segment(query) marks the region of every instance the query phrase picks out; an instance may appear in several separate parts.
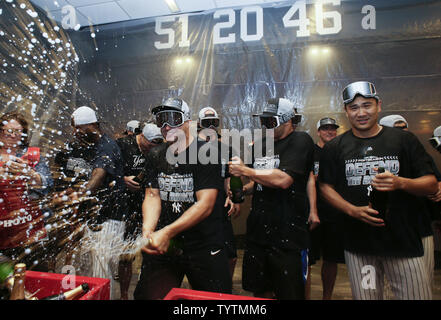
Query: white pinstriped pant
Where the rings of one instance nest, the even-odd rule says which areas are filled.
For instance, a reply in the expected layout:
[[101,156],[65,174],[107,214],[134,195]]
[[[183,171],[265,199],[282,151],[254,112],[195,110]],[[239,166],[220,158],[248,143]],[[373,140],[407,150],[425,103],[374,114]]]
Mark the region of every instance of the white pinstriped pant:
[[432,289],[429,282],[429,276],[425,262],[423,257],[408,258],[386,257],[375,256],[353,253],[345,251],[345,258],[352,290],[352,295],[354,300],[384,300],[384,278],[386,277],[390,285],[395,298],[401,300],[432,300]]
[[114,220],[107,220],[102,225],[102,229],[96,232],[90,231],[87,227],[85,236],[89,237],[94,245],[92,249],[89,253],[90,255],[90,267],[88,277],[106,278],[110,280],[110,300],[115,299],[113,292],[114,283],[114,279],[113,275],[115,274],[119,260],[119,256],[115,256],[110,253],[115,244],[117,244],[123,241],[125,226],[125,222]]
[[425,262],[428,274],[429,282],[431,289],[433,288],[434,270],[435,265],[434,254],[434,238],[433,236],[430,236],[422,238],[422,242],[424,250],[424,262]]

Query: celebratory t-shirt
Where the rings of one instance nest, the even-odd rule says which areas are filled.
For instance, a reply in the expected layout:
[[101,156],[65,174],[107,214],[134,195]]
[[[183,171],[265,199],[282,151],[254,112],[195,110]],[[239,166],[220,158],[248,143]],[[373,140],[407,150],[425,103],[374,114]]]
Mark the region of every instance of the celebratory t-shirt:
[[267,187],[255,182],[251,211],[247,221],[247,240],[263,246],[276,246],[283,249],[299,250],[309,247],[309,235],[307,229],[307,223],[309,211],[309,204],[306,191],[307,182],[313,166],[313,160],[314,144],[310,136],[304,132],[292,132],[288,137],[274,142],[274,150],[267,149],[265,139],[259,146],[255,145],[255,148],[263,148],[262,157],[253,157],[253,166],[255,170],[268,169],[279,169],[292,177],[294,182],[286,189]]
[[107,135],[103,134],[99,141],[96,144],[96,151],[91,162],[92,169],[99,168],[106,170],[106,177],[102,186],[97,190],[96,194],[102,203],[102,207],[99,213],[98,224],[108,219],[123,220],[125,201],[120,201],[123,199],[122,195],[125,189],[123,164],[121,152],[119,146],[114,140],[110,139]]
[[206,189],[218,189],[218,194],[212,212],[203,220],[177,236],[185,251],[191,251],[203,248],[223,248],[223,238],[221,218],[223,207],[223,179],[221,175],[221,166],[218,159],[211,163],[203,164],[204,158],[198,155],[200,150],[204,148],[199,154],[204,154],[207,149],[207,143],[195,139],[189,147],[179,155],[179,162],[172,156],[166,154],[171,144],[164,144],[151,150],[147,156],[147,162],[151,164],[152,170],[148,170],[145,182],[147,187],[159,189],[161,201],[161,213],[156,230],[161,229],[177,220],[180,216],[197,202],[196,192]]
[[[325,201],[321,196],[320,189],[318,183],[316,183],[316,196],[317,194],[316,201],[318,214],[321,222],[328,222],[335,223],[339,222],[342,218],[342,213],[339,212]],[[320,170],[319,165],[320,158],[323,151],[323,149],[316,144],[314,146],[314,166],[313,173],[317,176]]]
[[[350,130],[332,140],[325,145],[320,161],[319,182],[332,185],[343,198],[355,206],[367,206],[369,202],[369,195],[372,190],[371,182],[376,173],[374,168],[383,167],[392,174],[411,179],[434,173],[429,158],[424,148],[418,140],[412,133],[388,127],[383,127],[379,134],[370,138],[357,138]],[[352,252],[372,255],[385,256],[413,257],[423,255],[421,239],[418,229],[418,217],[425,208],[422,204],[423,199],[400,190],[389,192],[388,198],[389,220],[385,227],[375,227],[344,214],[345,250]]]

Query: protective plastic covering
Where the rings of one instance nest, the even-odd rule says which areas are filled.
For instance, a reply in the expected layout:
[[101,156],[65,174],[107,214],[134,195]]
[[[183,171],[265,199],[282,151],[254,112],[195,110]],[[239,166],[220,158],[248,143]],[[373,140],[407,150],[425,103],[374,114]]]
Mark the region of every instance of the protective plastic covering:
[[[295,101],[304,116],[302,126],[298,129],[309,131],[315,139],[315,124],[322,116],[334,116],[342,126],[340,133],[348,127],[342,105],[341,90],[351,81],[368,80],[375,83],[383,102],[383,114],[400,113],[409,120],[410,128],[425,140],[441,122],[440,110],[441,98],[441,61],[439,54],[441,47],[441,1],[343,1],[338,5],[327,4],[323,6],[324,15],[338,13],[340,18],[318,19],[314,4],[298,2],[285,2],[281,7],[252,6],[234,10],[234,22],[227,9],[223,15],[210,11],[187,16],[186,20],[179,16],[161,18],[175,21],[159,24],[158,20],[139,20],[87,28],[70,34],[80,57],[80,87],[102,111],[102,115],[108,122],[121,130],[126,122],[133,118],[144,120],[150,117],[150,108],[170,96],[179,96],[188,102],[196,119],[197,113],[203,106],[210,105],[220,112],[223,127],[241,129],[255,127],[251,114],[261,111],[263,102],[272,97],[285,97]],[[303,5],[309,24],[306,28],[311,35],[302,37],[296,35],[300,27],[288,26],[298,22]],[[324,33],[338,31],[336,19],[341,19],[341,29],[337,34],[318,35],[319,24],[323,24]],[[262,38],[254,42],[252,37],[258,33],[258,17],[261,13]],[[214,44],[216,35],[223,41],[228,37],[236,37],[232,43]],[[161,28],[175,35],[171,42],[169,35],[161,34]],[[188,38],[182,35],[187,21]],[[190,46],[179,47],[183,43],[187,38]],[[166,49],[158,49],[157,46],[170,46]]]
[[[134,119],[145,120],[151,118],[150,109],[167,97],[179,96],[188,102],[195,118],[199,109],[209,104],[220,112],[223,127],[240,129],[256,127],[251,114],[260,111],[264,101],[272,97],[285,97],[294,101],[304,115],[301,130],[309,131],[314,137],[315,122],[322,116],[335,116],[344,131],[347,127],[340,94],[345,85],[355,80],[368,80],[375,83],[382,99],[384,114],[399,113],[408,118],[411,129],[426,140],[432,129],[440,124],[441,82],[441,60],[439,56],[441,44],[441,1],[329,1],[323,5],[318,2],[284,2],[277,6],[253,6],[236,9],[228,9],[86,27],[79,30],[64,30],[25,0],[25,7],[11,0],[2,3],[1,28],[1,74],[3,86],[1,90],[2,105],[11,107],[17,103],[29,112],[40,125],[36,127],[37,133],[46,124],[57,133],[69,125],[69,114],[75,106],[86,104],[96,107],[111,132],[122,132],[127,121]],[[49,141],[53,137],[42,135]]]
[[96,109],[106,131],[112,134],[123,133],[127,121],[136,119],[143,121],[151,119],[151,108],[170,96],[181,96],[192,108],[193,120],[202,107],[209,105],[215,108],[221,117],[223,128],[256,128],[252,115],[260,112],[265,101],[274,97],[285,97],[295,102],[304,117],[298,130],[308,131],[316,140],[316,123],[321,117],[332,116],[340,123],[339,134],[349,128],[342,105],[341,91],[351,81],[366,80],[374,82],[383,101],[383,115],[400,114],[408,120],[410,130],[417,134],[440,167],[441,156],[426,143],[434,128],[441,124],[441,1],[395,0],[347,1],[342,0],[288,1],[275,5],[216,10],[150,19],[146,19],[66,30],[27,0],[5,0],[0,2],[0,100],[2,113],[18,108],[26,114],[31,123],[32,145],[41,147],[44,155],[50,158],[65,141],[71,139],[70,116],[76,107],[87,105]]

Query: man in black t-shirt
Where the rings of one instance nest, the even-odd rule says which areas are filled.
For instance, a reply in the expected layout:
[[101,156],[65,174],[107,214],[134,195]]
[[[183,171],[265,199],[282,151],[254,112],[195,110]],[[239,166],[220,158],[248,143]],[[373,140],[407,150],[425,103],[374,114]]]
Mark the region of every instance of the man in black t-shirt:
[[[355,82],[347,86],[343,92],[343,96],[345,111],[352,128],[325,145],[320,162],[319,180],[321,193],[324,199],[344,214],[345,259],[349,274],[354,299],[383,299],[384,276],[388,280],[397,299],[431,299],[432,295],[426,267],[423,260],[423,248],[418,227],[418,216],[423,208],[421,197],[436,193],[438,187],[429,158],[423,146],[412,133],[378,125],[378,115],[381,110],[381,102],[372,83],[366,82]],[[383,213],[373,209],[369,204],[369,197],[374,187],[377,192],[388,192],[387,210]],[[376,174],[379,167],[384,167],[386,172]]]
[[225,200],[224,213],[222,216],[222,220],[224,233],[224,239],[225,247],[229,260],[230,271],[231,277],[233,277],[236,263],[237,261],[237,254],[236,243],[234,235],[233,228],[231,221],[231,216],[236,217],[240,214],[240,203],[233,203],[228,193],[229,192],[230,176],[228,170],[228,163],[233,155],[232,148],[228,146],[225,150],[228,150],[228,154],[222,154],[222,141],[217,131],[220,125],[220,119],[215,109],[211,107],[205,107],[200,110],[198,120],[198,138],[204,141],[216,144],[212,146],[216,148],[222,165],[221,175],[224,180],[224,191],[222,194]]
[[[339,213],[321,198],[319,190],[317,187],[317,209],[320,220],[320,224],[316,229],[311,232],[311,245],[310,264],[313,265],[322,255],[323,259],[321,273],[323,289],[323,300],[331,300],[338,269],[337,263],[345,263],[344,259],[343,236],[341,220],[343,216]],[[317,124],[317,131],[319,139],[314,148],[314,175],[317,180],[319,170],[319,161],[324,145],[336,137],[338,125],[334,119],[326,117],[319,120]]]
[[143,236],[151,241],[143,250],[143,262],[139,281],[134,294],[135,299],[162,299],[173,288],[180,286],[185,275],[194,290],[231,293],[232,285],[228,267],[228,258],[224,248],[221,218],[223,213],[223,200],[221,194],[224,188],[221,173],[221,166],[216,158],[216,163],[202,164],[198,153],[205,144],[190,133],[190,109],[182,99],[171,98],[152,110],[156,118],[156,123],[161,129],[162,134],[168,143],[151,150],[146,158],[153,168],[145,179],[146,190],[143,205]]
[[[126,228],[124,238],[134,240],[141,233],[142,225],[142,204],[144,196],[144,191],[140,185],[142,178],[138,180],[137,177],[143,170],[151,170],[150,166],[146,162],[145,158],[151,149],[163,143],[163,138],[160,130],[154,123],[147,123],[143,128],[141,133],[135,135],[131,134],[117,140],[117,142],[121,150],[124,164],[124,179],[126,186],[126,190],[124,196],[126,200],[125,217]],[[120,259],[118,273],[120,282],[121,300],[128,300],[128,291],[132,274],[132,263],[134,258],[132,255],[129,260],[125,258]]]
[[[436,203],[436,194],[435,199],[430,194],[424,202],[427,206],[427,210],[421,210],[421,214],[419,216],[419,222],[418,224],[422,240],[424,252],[424,259],[428,271],[430,284],[433,286],[434,269],[435,260],[434,262],[434,240],[432,226],[432,217],[434,209],[438,207]],[[400,115],[394,115],[396,114],[380,118],[379,124],[383,126],[391,127],[403,130],[408,131],[408,123],[406,119]],[[430,157],[434,172],[438,182],[438,186],[440,185],[441,175],[432,157]]]
[[[309,246],[308,222],[309,214],[309,202],[306,189],[313,164],[313,141],[306,132],[294,132],[294,126],[298,123],[300,115],[296,113],[293,103],[284,98],[270,99],[259,116],[262,127],[267,129],[265,139],[259,144],[257,140],[254,146],[253,168],[247,166],[236,156],[229,164],[231,175],[248,177],[252,182],[244,187],[246,193],[253,188],[252,208],[247,221],[246,248],[244,255],[242,282],[244,289],[253,292],[255,296],[273,298],[273,294],[279,299],[305,299],[305,285],[307,265],[306,250]],[[274,149],[267,143],[268,139],[274,139]],[[261,156],[256,156],[259,152],[259,148],[262,148]]]
[[91,256],[91,270],[89,276],[111,279],[111,288],[113,284],[113,272],[112,267],[118,258],[110,254],[115,242],[122,239],[124,232],[124,204],[121,200],[125,187],[123,166],[121,152],[116,142],[102,132],[94,110],[86,106],[82,106],[74,111],[71,118],[71,124],[74,130],[74,136],[85,145],[90,146],[92,151],[90,165],[92,170],[89,180],[75,192],[67,195],[70,200],[77,200],[89,195],[97,197],[100,207],[93,222],[88,220],[89,227],[84,236],[90,239],[88,248]]

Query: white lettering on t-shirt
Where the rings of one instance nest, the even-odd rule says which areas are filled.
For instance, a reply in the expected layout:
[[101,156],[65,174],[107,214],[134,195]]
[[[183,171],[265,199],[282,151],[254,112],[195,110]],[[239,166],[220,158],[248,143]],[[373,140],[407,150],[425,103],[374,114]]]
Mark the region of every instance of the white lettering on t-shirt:
[[386,171],[388,171],[395,175],[399,175],[400,164],[397,156],[392,156],[374,157],[370,156],[363,159],[351,159],[345,161],[345,170],[347,182],[347,186],[370,185],[373,179],[377,173],[376,169],[379,167],[384,167]]
[[[270,156],[258,158],[255,159],[253,165],[254,169],[259,170],[271,169],[275,169],[279,168],[280,162],[280,160],[279,155],[272,155],[274,156]],[[261,184],[258,184],[256,188],[257,188],[257,191],[262,191],[263,189]]]
[[158,183],[160,192],[160,196],[161,200],[170,202],[174,202],[178,204],[173,204],[173,208],[174,212],[179,213],[182,207],[181,202],[194,203],[194,183],[193,174],[185,174],[183,175],[175,173],[171,175],[160,173],[158,176]]

